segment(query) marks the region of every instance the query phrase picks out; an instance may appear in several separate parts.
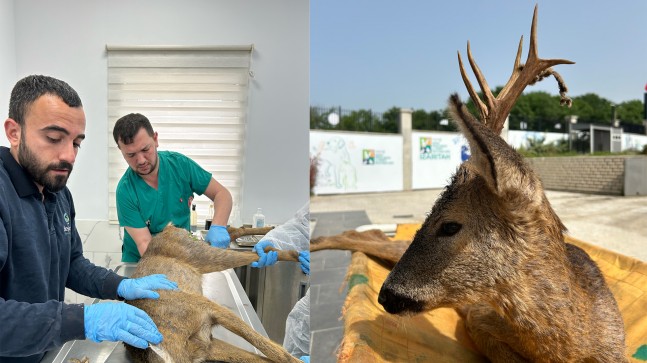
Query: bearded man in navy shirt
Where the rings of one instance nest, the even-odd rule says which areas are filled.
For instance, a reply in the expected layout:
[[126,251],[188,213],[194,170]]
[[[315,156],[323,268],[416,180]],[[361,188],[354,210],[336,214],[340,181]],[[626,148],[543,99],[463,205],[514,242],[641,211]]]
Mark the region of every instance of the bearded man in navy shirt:
[[106,302],[89,305],[63,303],[66,287],[86,296],[103,299],[122,299],[158,298],[157,289],[177,289],[177,284],[160,275],[153,275],[135,279],[126,279],[109,270],[94,265],[83,256],[82,243],[75,225],[75,211],[71,193],[66,185],[81,144],[85,138],[85,116],[79,95],[66,82],[47,76],[33,75],[19,80],[12,90],[8,117],[4,124],[5,132],[11,148],[0,146],[0,260],[0,362],[39,362],[46,352],[74,339],[90,339],[94,341],[122,341],[143,349],[151,344],[160,344],[162,337],[154,323],[146,313],[122,302]]

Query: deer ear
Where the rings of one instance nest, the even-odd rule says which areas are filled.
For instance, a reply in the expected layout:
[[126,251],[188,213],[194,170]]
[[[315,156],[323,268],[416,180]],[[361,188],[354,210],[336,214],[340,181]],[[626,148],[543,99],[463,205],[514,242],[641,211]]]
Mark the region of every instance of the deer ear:
[[[529,187],[535,183],[533,174],[524,163],[520,155],[513,150],[505,141],[472,115],[460,100],[457,94],[453,94],[450,98],[449,107],[450,112],[457,123],[462,133],[466,138],[470,146],[471,155],[468,162],[474,171],[484,178],[492,190],[500,195],[512,189],[535,194],[538,189]],[[535,196],[528,195],[531,199]]]

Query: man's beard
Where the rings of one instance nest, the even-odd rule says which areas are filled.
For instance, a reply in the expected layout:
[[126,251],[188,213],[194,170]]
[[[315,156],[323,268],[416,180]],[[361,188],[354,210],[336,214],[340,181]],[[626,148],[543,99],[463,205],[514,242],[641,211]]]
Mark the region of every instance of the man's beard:
[[[23,137],[22,136],[18,151],[18,160],[21,165],[32,177],[34,182],[42,186],[52,192],[58,192],[64,188],[73,168],[73,165],[67,162],[63,161],[57,164],[52,164],[44,166],[37,157],[36,154],[29,149]],[[48,171],[57,169],[59,170],[66,169],[68,170],[67,175],[48,175]]]
[[136,173],[141,176],[149,175],[155,171],[157,166],[158,161],[159,159],[156,153],[156,157],[154,161],[150,163],[150,169],[145,173],[139,172],[136,168],[135,171]]

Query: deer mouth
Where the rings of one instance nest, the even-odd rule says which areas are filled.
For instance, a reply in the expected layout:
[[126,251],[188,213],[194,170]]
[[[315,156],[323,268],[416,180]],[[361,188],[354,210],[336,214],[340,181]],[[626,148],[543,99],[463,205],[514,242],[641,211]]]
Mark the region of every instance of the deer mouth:
[[424,302],[415,300],[400,294],[383,285],[378,296],[378,301],[388,313],[400,315],[411,315],[419,313],[424,310]]

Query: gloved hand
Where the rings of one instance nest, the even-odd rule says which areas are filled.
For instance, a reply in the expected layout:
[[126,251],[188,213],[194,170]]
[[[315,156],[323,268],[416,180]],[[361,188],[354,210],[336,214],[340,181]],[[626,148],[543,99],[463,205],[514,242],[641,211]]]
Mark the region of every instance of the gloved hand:
[[310,363],[310,356],[304,356],[300,357],[300,360],[306,363]]
[[148,343],[159,344],[163,338],[152,319],[142,310],[130,305],[123,303],[99,303],[84,306],[84,320],[85,334],[86,338],[95,342],[108,341],[121,341],[141,349],[147,349]]
[[255,252],[259,255],[259,260],[252,263],[251,264],[252,267],[259,268],[270,266],[276,263],[278,258],[278,252],[274,251],[265,252],[265,248],[269,246],[274,247],[271,241],[266,240],[262,240],[255,244],[253,248]]
[[212,224],[205,238],[206,241],[209,242],[211,246],[221,248],[227,248],[230,243],[230,237],[225,226],[217,225]]
[[125,279],[120,282],[117,289],[117,294],[127,300],[141,299],[143,298],[158,299],[160,294],[152,290],[176,290],[178,287],[176,282],[171,281],[166,278],[166,275],[160,274],[155,274],[151,275],[132,279]]
[[305,274],[309,275],[310,271],[310,251],[306,250],[305,251],[301,251],[298,258],[300,263],[301,263],[300,266],[302,270]]

